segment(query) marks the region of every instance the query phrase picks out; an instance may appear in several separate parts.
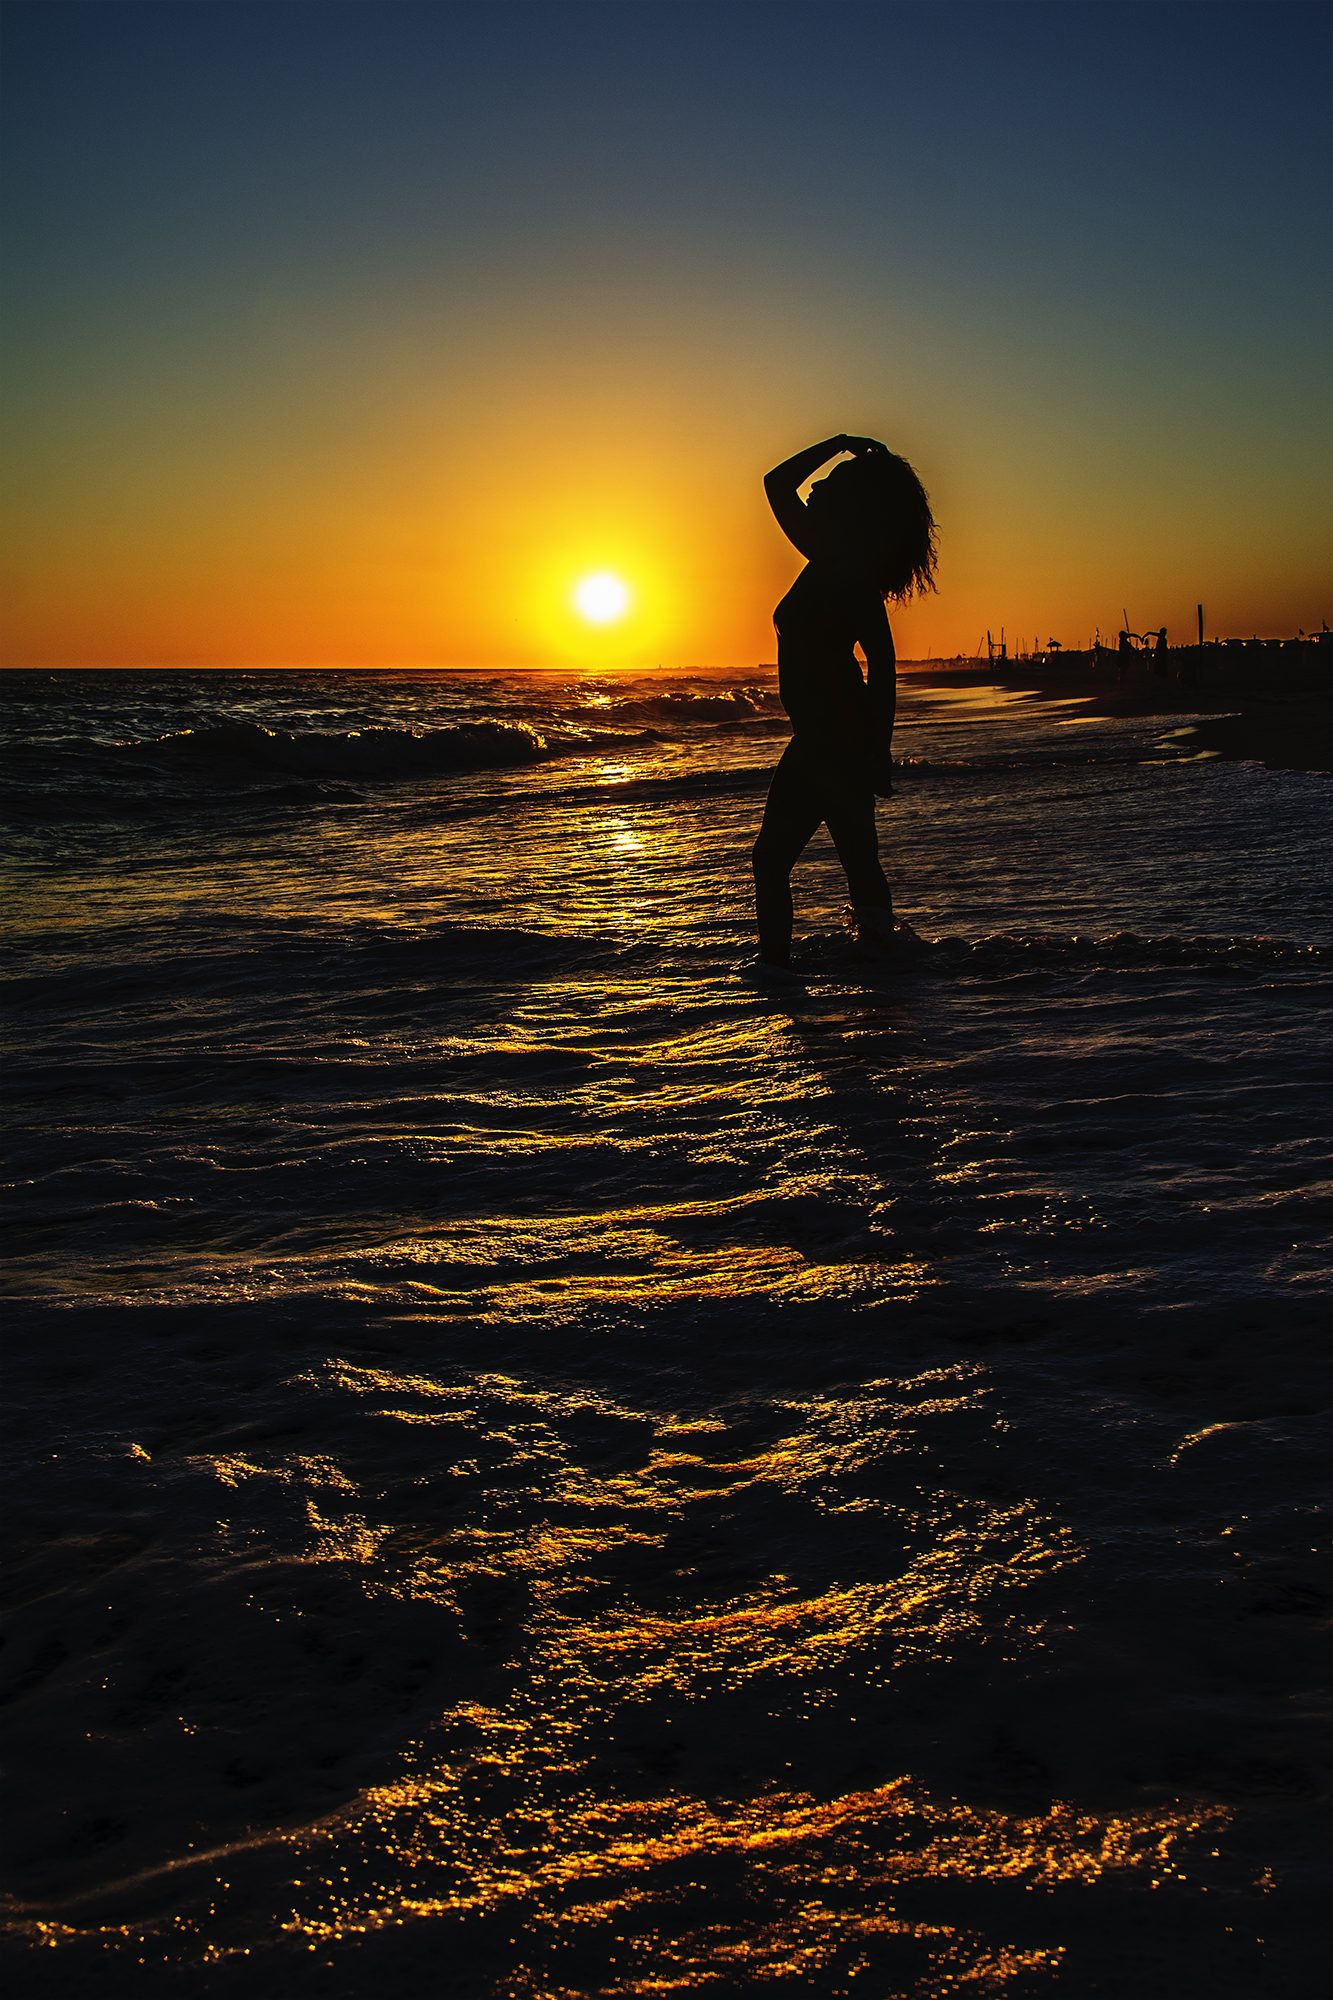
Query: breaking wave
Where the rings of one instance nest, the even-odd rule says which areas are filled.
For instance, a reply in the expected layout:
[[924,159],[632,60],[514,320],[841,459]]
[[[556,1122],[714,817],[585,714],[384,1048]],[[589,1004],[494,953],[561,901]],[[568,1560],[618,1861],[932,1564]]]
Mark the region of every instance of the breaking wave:
[[736,724],[780,714],[776,691],[755,686],[733,688],[721,694],[686,691],[634,697],[612,704],[614,712],[653,722],[681,725],[701,723]]
[[168,765],[249,766],[301,775],[406,776],[529,764],[551,754],[545,737],[526,725],[483,721],[420,731],[388,728],[328,733],[289,733],[241,722],[173,733],[116,746],[121,754]]

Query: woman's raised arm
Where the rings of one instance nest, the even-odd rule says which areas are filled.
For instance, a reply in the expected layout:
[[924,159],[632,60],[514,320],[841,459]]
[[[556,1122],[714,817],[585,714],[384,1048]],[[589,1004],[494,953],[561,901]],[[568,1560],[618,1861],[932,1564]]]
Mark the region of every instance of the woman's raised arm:
[[767,474],[764,481],[765,491],[774,515],[783,531],[801,553],[809,559],[813,549],[806,507],[799,497],[798,489],[823,464],[851,448],[854,441],[842,434],[812,446],[788,459]]

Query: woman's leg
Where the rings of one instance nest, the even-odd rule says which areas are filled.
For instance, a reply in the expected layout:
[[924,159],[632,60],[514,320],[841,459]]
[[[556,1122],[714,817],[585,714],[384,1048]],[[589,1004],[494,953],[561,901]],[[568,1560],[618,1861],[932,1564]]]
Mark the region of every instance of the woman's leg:
[[753,851],[757,919],[760,937],[760,957],[764,962],[782,967],[789,965],[793,912],[789,881],[791,869],[824,818],[823,805],[811,784],[804,753],[793,738],[780,760],[769,790],[762,826]]
[[840,800],[826,814],[828,829],[847,878],[849,895],[854,908],[872,908],[884,910],[892,917],[892,893],[879,860],[875,810],[875,796],[868,782],[859,784],[854,774],[850,774]]

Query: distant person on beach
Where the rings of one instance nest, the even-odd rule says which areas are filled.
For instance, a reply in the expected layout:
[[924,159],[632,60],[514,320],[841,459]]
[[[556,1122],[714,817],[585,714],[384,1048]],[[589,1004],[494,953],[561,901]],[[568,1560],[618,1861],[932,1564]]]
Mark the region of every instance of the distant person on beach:
[[[874,798],[891,795],[891,743],[896,701],[896,655],[884,601],[934,589],[935,528],[927,496],[913,468],[875,439],[841,435],[811,446],[769,472],[764,485],[774,516],[808,563],[773,613],[778,639],[779,694],[795,732],[773,776],[753,857],[759,937],[758,973],[780,982],[789,969],[792,926],[791,869],[821,824],[827,825],[847,880],[857,938],[862,946],[901,955],[920,945],[908,927],[895,924],[891,892],[879,860]],[[854,454],[813,486],[806,503],[798,488],[830,458]],[[853,649],[859,641],[868,666],[865,678]]]

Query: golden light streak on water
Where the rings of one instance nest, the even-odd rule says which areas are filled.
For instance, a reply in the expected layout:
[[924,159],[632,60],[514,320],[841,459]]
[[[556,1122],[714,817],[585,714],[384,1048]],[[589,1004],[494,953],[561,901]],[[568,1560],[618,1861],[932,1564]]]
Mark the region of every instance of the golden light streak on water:
[[[335,1824],[284,1841],[298,1870],[299,1907],[275,1921],[275,1933],[317,1948],[398,1928],[439,1924],[447,1935],[460,1918],[506,1918],[522,1939],[503,1988],[531,1999],[587,1992],[559,1979],[559,1957],[576,1940],[593,1940],[612,1961],[596,1991],[614,1996],[710,1989],[741,1978],[757,1985],[841,1967],[846,1977],[871,1968],[862,1954],[891,1940],[901,1947],[912,1993],[936,2000],[957,1989],[998,1996],[1020,1975],[1057,1974],[1065,1947],[1000,1942],[958,1923],[931,1922],[899,1912],[922,1886],[942,1881],[1004,1884],[1032,1896],[1118,1877],[1148,1888],[1195,1879],[1190,1853],[1227,1823],[1221,1809],[1095,1816],[1058,1802],[1039,1815],[1015,1816],[924,1797],[908,1779],[827,1801],[784,1791],[723,1807],[673,1795],[646,1802],[577,1798],[563,1811],[507,1814],[486,1826],[460,1809],[453,1775],[374,1789]],[[738,1868],[764,1902],[713,1911],[711,1921],[690,1922],[689,1892]],[[226,1891],[247,1850],[244,1844],[217,1854],[219,1935],[207,1940],[194,1963],[215,1963],[249,1951],[226,1940]],[[173,1956],[171,1929],[121,1924],[100,1927],[105,1943],[160,1961]],[[429,1871],[434,1860],[457,1884],[441,1894],[396,1893],[399,1878]],[[346,1857],[367,1853],[386,1870],[381,1882],[350,1890]],[[90,1931],[47,1918],[31,1924],[33,1937],[55,1947]],[[504,1775],[522,1760],[501,1748],[473,1761]],[[470,1720],[501,1724],[473,1710]]]
[[[623,1963],[596,1990],[614,1996],[709,1989],[740,1977],[757,1984],[840,1967],[855,1977],[858,1953],[892,1938],[910,1952],[911,1992],[936,2000],[957,1989],[997,1995],[1022,1974],[1057,1973],[1065,1947],[1000,1943],[960,1924],[924,1922],[897,1911],[920,1885],[944,1881],[1005,1884],[1032,1895],[1120,1876],[1146,1888],[1194,1878],[1190,1852],[1227,1822],[1221,1809],[1095,1816],[1058,1801],[1043,1813],[1017,1817],[926,1797],[907,1779],[826,1801],[786,1791],[724,1806],[672,1795],[645,1802],[576,1797],[563,1811],[511,1812],[486,1824],[460,1808],[456,1774],[374,1788],[352,1810],[320,1829],[218,1851],[215,1909],[221,1932],[195,1948],[197,1965],[250,1953],[226,1938],[229,1879],[256,1846],[284,1844],[299,1870],[297,1907],[275,1920],[274,1933],[319,1947],[409,1925],[454,1924],[461,1917],[508,1916],[524,1935],[519,1961],[503,1982],[506,1991],[532,1997],[585,1992],[534,1965],[589,1933]],[[172,1926],[74,1925],[44,1917],[29,1924],[32,1937],[51,1948],[91,1933],[149,1962],[172,1958]],[[764,1916],[737,1908],[692,1925],[679,1897],[735,1866],[763,1892]],[[523,1762],[504,1742],[505,1720],[474,1709],[461,1718],[490,1728],[496,1751],[472,1760],[503,1775]],[[426,1871],[441,1862],[457,1886],[442,1894],[397,1893],[400,1877]],[[350,1890],[348,1859],[362,1853],[385,1869],[383,1881]]]

